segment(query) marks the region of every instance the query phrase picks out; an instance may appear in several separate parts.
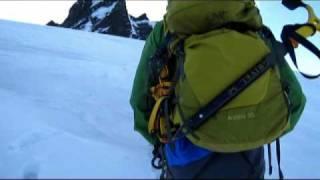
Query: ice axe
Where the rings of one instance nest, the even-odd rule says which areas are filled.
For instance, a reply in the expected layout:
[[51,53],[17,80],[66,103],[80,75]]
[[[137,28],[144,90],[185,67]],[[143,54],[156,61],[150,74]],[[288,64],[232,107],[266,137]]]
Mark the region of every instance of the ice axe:
[[[282,0],[282,4],[286,7],[291,10],[294,10],[300,7],[302,7],[306,9],[308,13],[308,18],[307,23],[295,27],[297,33],[305,38],[312,36],[318,31],[320,32],[320,20],[316,15],[312,7],[309,5],[303,2],[301,1],[303,0]],[[298,47],[298,42],[292,38],[290,39],[292,44],[295,48]]]
[[288,25],[284,26],[284,27],[281,34],[281,38],[285,47],[298,71],[305,77],[310,79],[314,79],[320,77],[320,73],[316,75],[311,75],[304,73],[299,70],[294,49],[295,48],[297,48],[299,44],[300,44],[306,48],[310,51],[320,59],[320,51],[314,44],[307,40],[307,38],[312,36],[316,34],[317,30],[318,31],[320,32],[320,21],[318,17],[316,15],[312,7],[301,0],[282,0],[282,4],[286,7],[291,10],[294,10],[300,7],[302,7],[306,9],[308,13],[308,19],[306,23],[302,24]]

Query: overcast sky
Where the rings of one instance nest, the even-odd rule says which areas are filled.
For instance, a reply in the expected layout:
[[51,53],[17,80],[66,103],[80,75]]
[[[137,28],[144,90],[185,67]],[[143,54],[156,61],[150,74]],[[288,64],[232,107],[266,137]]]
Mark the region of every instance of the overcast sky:
[[[22,22],[37,24],[46,24],[48,21],[53,20],[60,23],[65,19],[68,14],[69,9],[75,1],[73,0],[64,0],[60,1],[56,0],[36,0],[32,1],[20,0],[0,0],[0,19],[4,19]],[[157,1],[133,0],[129,0],[127,3],[127,7],[130,14],[134,16],[138,16],[143,13],[147,13],[148,17],[153,21],[161,19],[165,11],[166,5],[166,1],[162,0]]]

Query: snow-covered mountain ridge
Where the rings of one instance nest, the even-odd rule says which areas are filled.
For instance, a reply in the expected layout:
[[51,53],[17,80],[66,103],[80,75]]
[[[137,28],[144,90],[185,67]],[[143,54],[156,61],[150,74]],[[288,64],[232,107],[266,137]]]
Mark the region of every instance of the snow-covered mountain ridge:
[[146,14],[142,14],[142,15],[138,17],[134,17],[128,14],[125,0],[78,0],[70,9],[68,16],[62,24],[58,24],[52,21],[49,22],[48,25],[57,26],[68,28],[76,29],[91,32],[95,32],[104,34],[108,34],[126,37],[137,39],[145,40],[151,31],[152,29],[152,24],[149,20]]

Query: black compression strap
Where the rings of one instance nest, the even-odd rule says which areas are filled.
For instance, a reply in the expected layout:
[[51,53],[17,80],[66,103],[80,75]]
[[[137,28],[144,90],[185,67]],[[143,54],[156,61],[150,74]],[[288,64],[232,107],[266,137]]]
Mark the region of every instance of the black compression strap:
[[320,77],[320,74],[314,75],[310,75],[305,73],[301,71],[300,70],[298,66],[296,57],[295,53],[294,48],[289,39],[291,38],[298,42],[298,43],[302,45],[314,54],[320,59],[320,50],[313,44],[305,38],[296,32],[297,29],[303,26],[309,26],[312,28],[316,28],[312,25],[308,24],[304,24],[302,25],[288,25],[284,27],[282,32],[281,34],[281,38],[283,42],[286,47],[289,54],[293,62],[300,74],[306,78],[310,79],[314,79]]
[[208,104],[202,108],[194,115],[189,119],[185,120],[174,136],[173,140],[183,137],[199,127],[204,123],[212,116],[218,112],[219,110],[236,97],[252,83],[256,80],[262,75],[270,68],[274,65],[271,54],[270,54],[262,60],[249,70],[237,80],[228,87],[220,94],[216,97]]
[[276,139],[276,149],[277,157],[278,167],[279,177],[281,180],[285,178],[284,177],[283,173],[281,169],[281,153],[280,140],[278,139]]
[[272,163],[271,156],[272,158],[271,149],[271,144],[269,144],[267,145],[268,151],[268,157],[269,171],[269,175],[272,175]]

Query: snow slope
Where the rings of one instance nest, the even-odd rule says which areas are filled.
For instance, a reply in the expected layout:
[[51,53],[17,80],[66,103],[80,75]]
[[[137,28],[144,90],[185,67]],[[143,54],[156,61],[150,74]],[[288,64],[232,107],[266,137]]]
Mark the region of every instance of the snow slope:
[[[0,178],[150,178],[157,178],[159,173],[150,167],[151,147],[137,133],[133,132],[133,121],[132,112],[128,103],[134,74],[144,42],[117,37],[59,28],[31,25],[4,21],[0,21],[0,152]],[[320,145],[319,141],[320,131],[318,127],[320,123],[318,119],[320,100],[318,93],[319,80],[309,81],[301,79],[304,88],[309,101],[302,119],[295,132],[282,139],[282,168],[286,177],[320,178]],[[271,177],[277,177],[275,156],[273,156],[274,175]]]
[[43,178],[127,178],[131,177],[142,178],[149,178],[156,177],[150,166],[151,148],[138,134],[133,132],[132,112],[128,104],[129,94],[135,70],[143,44],[141,41],[58,28],[21,24],[1,20],[0,25],[0,130],[0,178],[16,178],[37,176]]

